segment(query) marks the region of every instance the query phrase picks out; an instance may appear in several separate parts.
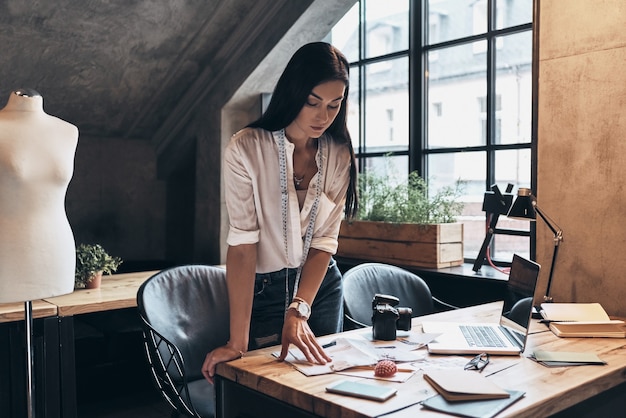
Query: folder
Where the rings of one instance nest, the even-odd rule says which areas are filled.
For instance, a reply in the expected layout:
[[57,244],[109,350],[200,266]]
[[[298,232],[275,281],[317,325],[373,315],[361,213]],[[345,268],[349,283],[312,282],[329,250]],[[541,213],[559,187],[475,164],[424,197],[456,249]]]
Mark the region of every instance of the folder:
[[607,363],[600,359],[595,353],[581,352],[555,352],[538,350],[533,353],[530,358],[547,367],[561,367],[587,365],[604,365]]
[[510,393],[498,386],[482,375],[472,371],[442,370],[434,370],[424,373],[424,379],[428,381],[442,397],[449,401],[464,401],[494,399],[506,398],[510,397]]
[[471,418],[491,418],[497,415],[509,406],[523,397],[526,392],[520,391],[509,390],[510,397],[506,398],[475,401],[448,402],[442,395],[437,395],[420,402],[424,408],[446,413],[462,417]]

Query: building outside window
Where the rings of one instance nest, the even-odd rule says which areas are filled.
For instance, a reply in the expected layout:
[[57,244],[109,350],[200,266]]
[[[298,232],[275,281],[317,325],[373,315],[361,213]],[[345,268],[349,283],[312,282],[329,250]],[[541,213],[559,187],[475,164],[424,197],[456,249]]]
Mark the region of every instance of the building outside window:
[[[463,201],[466,207],[459,221],[465,224],[464,255],[467,262],[472,262],[477,256],[485,236],[488,217],[482,210],[484,192],[496,183],[502,191],[511,183],[515,194],[519,187],[531,187],[532,137],[532,0],[359,0],[331,31],[327,40],[344,52],[351,64],[351,88],[349,100],[349,125],[358,159],[360,171],[400,169],[399,173],[389,173],[392,179],[416,170],[427,180],[432,191],[460,180],[464,183]],[[530,223],[501,216],[497,227],[505,233],[495,235],[491,247],[491,260],[509,264],[514,253],[530,257]]]

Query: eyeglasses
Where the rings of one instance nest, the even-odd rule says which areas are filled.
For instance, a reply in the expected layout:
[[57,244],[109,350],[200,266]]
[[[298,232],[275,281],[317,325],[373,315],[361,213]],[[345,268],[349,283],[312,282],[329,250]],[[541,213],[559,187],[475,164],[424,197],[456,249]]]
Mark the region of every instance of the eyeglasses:
[[464,366],[464,370],[477,370],[481,373],[485,367],[489,364],[489,358],[490,358],[488,353],[483,353],[478,355],[471,360]]

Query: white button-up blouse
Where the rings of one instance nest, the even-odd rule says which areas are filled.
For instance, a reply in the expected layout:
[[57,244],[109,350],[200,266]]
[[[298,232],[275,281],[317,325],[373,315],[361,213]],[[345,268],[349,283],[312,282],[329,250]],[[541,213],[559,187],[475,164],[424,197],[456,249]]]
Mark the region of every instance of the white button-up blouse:
[[[266,273],[280,270],[286,267],[297,268],[301,262],[303,250],[303,240],[309,221],[309,217],[315,197],[318,172],[310,182],[305,200],[300,211],[297,194],[293,180],[293,153],[295,145],[285,140],[288,199],[287,210],[288,260],[285,249],[282,221],[278,135],[259,128],[246,128],[233,135],[224,152],[224,172],[225,198],[229,219],[228,245],[257,244],[257,273]],[[343,216],[350,169],[350,153],[347,146],[333,142],[325,133],[318,139],[326,144],[322,147],[318,146],[318,154],[323,150],[321,157],[323,168],[322,188],[316,221],[310,247],[333,254],[337,251],[339,227]]]

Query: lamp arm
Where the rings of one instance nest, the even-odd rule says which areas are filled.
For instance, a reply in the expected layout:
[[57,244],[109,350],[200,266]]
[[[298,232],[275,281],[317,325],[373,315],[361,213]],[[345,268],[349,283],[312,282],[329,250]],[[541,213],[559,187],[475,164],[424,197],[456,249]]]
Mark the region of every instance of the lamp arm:
[[563,232],[561,228],[546,214],[537,206],[536,202],[533,202],[534,209],[540,216],[553,233],[554,234],[555,246],[558,246],[563,240]]
[[488,248],[492,240],[499,217],[499,213],[492,213],[491,219],[482,245],[478,255],[474,263],[473,267],[473,271],[478,272],[483,264],[485,260]]
[[533,200],[533,205],[535,210],[540,216],[554,234],[554,249],[549,274],[547,286],[546,291],[544,298],[544,302],[552,302],[552,298],[550,295],[551,286],[558,253],[559,245],[563,240],[563,232],[561,228],[546,214],[538,207],[535,200]]
[[[548,280],[547,286],[544,298],[544,302],[552,302],[553,299],[550,295],[551,285],[553,277],[555,267],[559,248],[558,244],[555,244],[553,254]],[[557,242],[555,238],[555,243]]]

